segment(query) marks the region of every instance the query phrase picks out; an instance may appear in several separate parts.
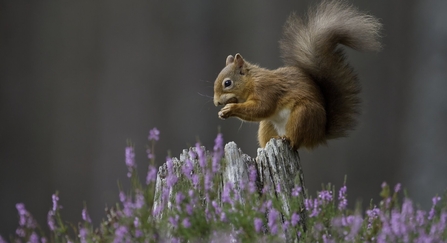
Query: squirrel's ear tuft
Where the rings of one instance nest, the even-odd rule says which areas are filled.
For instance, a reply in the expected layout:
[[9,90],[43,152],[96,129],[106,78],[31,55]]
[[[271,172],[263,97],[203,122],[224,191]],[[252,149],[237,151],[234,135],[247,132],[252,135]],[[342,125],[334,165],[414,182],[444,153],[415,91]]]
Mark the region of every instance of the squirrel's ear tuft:
[[234,62],[237,66],[238,68],[242,68],[242,66],[243,66],[245,62],[242,56],[238,53],[235,55]]
[[228,65],[234,62],[234,57],[231,55],[229,55],[226,60],[226,65]]

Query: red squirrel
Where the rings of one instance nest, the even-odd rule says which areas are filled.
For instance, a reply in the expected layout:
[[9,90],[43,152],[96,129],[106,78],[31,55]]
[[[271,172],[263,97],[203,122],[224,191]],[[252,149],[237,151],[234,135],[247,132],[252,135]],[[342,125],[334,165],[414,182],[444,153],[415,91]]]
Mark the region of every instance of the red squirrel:
[[381,46],[379,39],[381,24],[376,18],[360,12],[355,8],[342,0],[322,1],[315,9],[310,9],[306,19],[300,18],[293,13],[288,19],[284,27],[283,37],[280,41],[280,48],[285,66],[274,70],[269,70],[248,62],[239,54],[227,57],[225,66],[218,76],[214,84],[214,105],[225,105],[218,113],[219,118],[224,119],[231,117],[236,117],[245,121],[260,122],[258,134],[259,145],[263,147],[272,138],[282,138],[287,140],[293,149],[304,147],[311,149],[321,144],[325,144],[327,140],[346,136],[347,132],[355,127],[360,103],[359,93],[361,89],[357,76],[351,66],[347,63],[344,52],[339,44],[358,50],[379,50]]

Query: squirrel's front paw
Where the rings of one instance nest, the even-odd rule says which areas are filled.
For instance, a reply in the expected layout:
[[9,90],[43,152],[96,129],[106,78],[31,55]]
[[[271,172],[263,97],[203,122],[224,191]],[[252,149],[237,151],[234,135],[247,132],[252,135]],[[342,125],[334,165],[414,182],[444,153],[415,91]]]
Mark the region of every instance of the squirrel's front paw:
[[220,119],[225,119],[231,116],[231,107],[234,105],[232,104],[228,104],[226,105],[219,111],[218,115]]

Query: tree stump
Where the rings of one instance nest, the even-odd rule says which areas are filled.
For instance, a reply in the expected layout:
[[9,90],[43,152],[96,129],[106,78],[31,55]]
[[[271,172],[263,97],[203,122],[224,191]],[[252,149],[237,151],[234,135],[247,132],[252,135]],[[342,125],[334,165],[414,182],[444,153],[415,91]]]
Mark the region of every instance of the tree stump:
[[[243,193],[246,193],[240,187],[240,181],[249,181],[250,169],[251,165],[256,168],[256,188],[259,194],[266,193],[280,201],[282,210],[285,214],[290,215],[290,203],[292,196],[292,189],[296,187],[300,187],[299,201],[302,208],[304,204],[304,200],[307,198],[303,175],[298,151],[292,150],[286,142],[280,139],[271,139],[264,148],[257,149],[257,158],[253,159],[241,151],[234,142],[230,142],[225,145],[224,154],[224,161],[220,169],[220,179],[216,186],[219,195],[218,199],[221,200],[221,195],[227,185],[232,185],[235,193],[234,197],[243,204],[253,202],[245,202]],[[160,211],[157,217],[161,218],[164,212],[172,207],[175,197],[174,193],[182,188],[193,186],[190,179],[185,176],[182,170],[185,163],[191,163],[193,167],[193,173],[203,176],[204,171],[199,167],[199,160],[193,156],[198,153],[196,146],[188,150],[184,149],[179,159],[173,157],[171,165],[163,164],[158,171],[155,191],[154,206],[155,211],[163,205],[168,205]],[[300,224],[305,230],[306,214],[306,210],[303,208],[299,210],[300,218]],[[292,235],[287,232],[278,232],[284,234],[286,242],[295,242],[298,240],[296,235]],[[178,178],[174,185],[170,185],[169,170]],[[205,157],[211,158],[211,152],[205,151]],[[207,200],[204,200],[200,203],[207,204]],[[206,208],[210,205],[202,205]]]

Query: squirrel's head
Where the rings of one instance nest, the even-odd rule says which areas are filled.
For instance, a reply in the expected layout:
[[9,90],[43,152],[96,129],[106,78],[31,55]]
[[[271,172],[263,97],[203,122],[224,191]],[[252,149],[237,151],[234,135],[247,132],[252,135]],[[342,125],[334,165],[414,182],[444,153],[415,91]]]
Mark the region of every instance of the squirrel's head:
[[235,57],[229,55],[226,60],[226,65],[224,69],[220,72],[214,84],[214,103],[216,106],[221,105],[225,105],[231,103],[240,103],[244,102],[247,98],[246,96],[247,92],[246,91],[248,87],[247,83],[248,65],[249,65],[243,58],[240,54],[236,54]]

